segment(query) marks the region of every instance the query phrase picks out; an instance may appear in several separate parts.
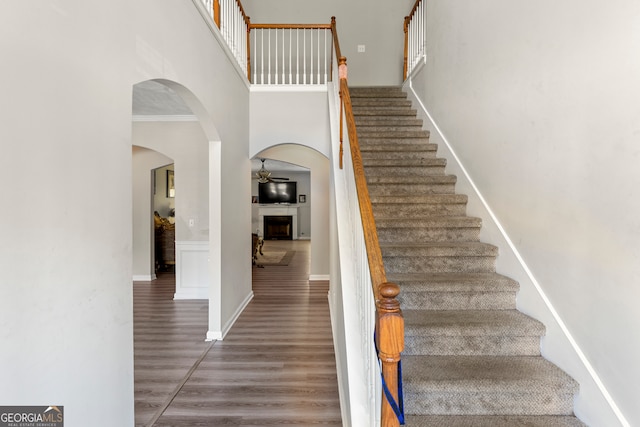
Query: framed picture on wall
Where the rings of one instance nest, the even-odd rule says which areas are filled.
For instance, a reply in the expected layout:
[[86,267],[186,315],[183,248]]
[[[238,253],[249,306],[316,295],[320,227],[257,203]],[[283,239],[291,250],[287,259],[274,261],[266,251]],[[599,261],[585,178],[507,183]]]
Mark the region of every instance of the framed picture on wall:
[[299,194],[299,203],[306,203],[306,195],[301,194],[300,196]]
[[174,171],[172,170],[167,170],[167,187],[166,185],[167,190],[166,190],[168,199],[169,198],[171,198],[175,197]]

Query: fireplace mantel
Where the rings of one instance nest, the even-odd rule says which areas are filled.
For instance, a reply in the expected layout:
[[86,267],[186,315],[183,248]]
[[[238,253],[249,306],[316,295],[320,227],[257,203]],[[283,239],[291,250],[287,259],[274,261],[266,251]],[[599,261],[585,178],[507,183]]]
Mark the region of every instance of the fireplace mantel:
[[258,233],[262,238],[264,235],[264,216],[292,216],[292,240],[298,240],[298,206],[276,205],[261,205],[258,209]]

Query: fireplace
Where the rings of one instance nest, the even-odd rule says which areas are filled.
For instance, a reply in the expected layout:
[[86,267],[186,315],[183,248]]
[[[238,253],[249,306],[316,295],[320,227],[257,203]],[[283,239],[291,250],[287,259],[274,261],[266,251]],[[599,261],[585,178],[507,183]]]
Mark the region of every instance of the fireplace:
[[264,240],[293,240],[293,235],[292,231],[293,225],[293,216],[283,216],[264,216]]

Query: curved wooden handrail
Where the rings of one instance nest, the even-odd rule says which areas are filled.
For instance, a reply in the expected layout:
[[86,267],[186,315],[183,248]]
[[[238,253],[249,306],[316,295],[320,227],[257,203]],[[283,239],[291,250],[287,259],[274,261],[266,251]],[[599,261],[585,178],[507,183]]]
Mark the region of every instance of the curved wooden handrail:
[[[339,59],[340,81],[340,95],[346,121],[355,182],[361,217],[373,291],[376,307],[376,342],[382,364],[382,373],[384,380],[394,399],[398,401],[398,366],[404,346],[404,321],[397,297],[400,290],[397,284],[387,282],[386,275],[370,198],[367,185],[348,85],[347,76],[346,58],[341,56],[334,16],[332,18],[332,28],[336,55]],[[399,426],[399,420],[383,393],[381,413],[381,427],[394,427]]]

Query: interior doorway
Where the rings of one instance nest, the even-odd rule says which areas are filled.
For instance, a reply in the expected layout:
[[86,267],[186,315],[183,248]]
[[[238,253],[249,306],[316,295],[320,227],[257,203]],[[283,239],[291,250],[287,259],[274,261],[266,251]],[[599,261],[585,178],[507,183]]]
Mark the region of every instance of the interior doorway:
[[152,197],[153,203],[154,229],[154,266],[156,274],[161,273],[175,273],[176,255],[175,240],[176,242],[175,207],[175,197],[174,164],[168,165],[152,170],[153,193]]

